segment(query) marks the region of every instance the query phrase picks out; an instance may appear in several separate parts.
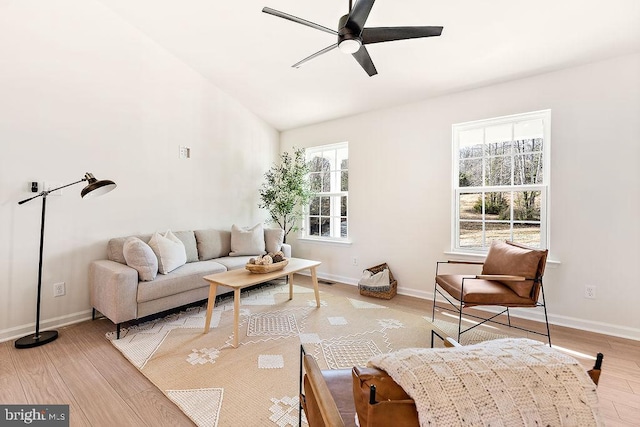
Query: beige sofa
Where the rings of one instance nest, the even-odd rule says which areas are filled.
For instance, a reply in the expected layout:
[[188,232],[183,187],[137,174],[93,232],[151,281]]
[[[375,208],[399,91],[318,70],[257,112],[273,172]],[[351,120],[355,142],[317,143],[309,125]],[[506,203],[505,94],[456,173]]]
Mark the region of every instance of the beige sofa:
[[[123,248],[130,237],[136,237],[148,244],[153,235],[130,236],[111,239],[108,243],[108,259],[92,261],[89,268],[90,297],[94,319],[97,311],[117,325],[117,338],[120,338],[120,327],[122,323],[141,318],[209,298],[209,284],[202,279],[206,275],[244,267],[248,260],[259,253],[248,254],[244,251],[235,251],[236,256],[229,256],[232,249],[232,231],[208,229],[202,230],[172,232],[184,245],[187,263],[166,274],[158,274],[150,281],[141,281],[137,269],[127,264]],[[282,251],[287,258],[291,256],[291,246],[282,243],[283,231],[278,229],[264,229],[264,243],[266,252]],[[232,291],[223,287],[218,287],[218,294]]]

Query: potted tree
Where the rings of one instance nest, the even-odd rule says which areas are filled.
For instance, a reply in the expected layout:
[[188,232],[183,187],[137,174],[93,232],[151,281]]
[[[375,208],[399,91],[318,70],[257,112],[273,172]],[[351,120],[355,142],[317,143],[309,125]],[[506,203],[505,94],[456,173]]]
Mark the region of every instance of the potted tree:
[[306,162],[304,149],[298,149],[294,148],[293,156],[286,152],[281,155],[280,163],[273,166],[265,174],[265,181],[259,190],[260,201],[258,206],[268,210],[272,221],[278,225],[284,230],[284,243],[290,232],[299,230],[299,223],[303,216],[303,208],[309,204],[314,195],[308,179],[309,167]]

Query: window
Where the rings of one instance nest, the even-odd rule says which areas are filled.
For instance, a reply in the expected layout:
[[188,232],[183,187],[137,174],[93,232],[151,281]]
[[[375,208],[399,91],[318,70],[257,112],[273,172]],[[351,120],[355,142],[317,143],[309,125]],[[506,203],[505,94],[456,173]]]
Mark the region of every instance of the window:
[[452,242],[452,250],[463,252],[485,252],[493,240],[510,240],[538,248],[548,248],[548,229],[547,208],[549,177],[550,110],[453,125],[453,198],[454,214]]
[[316,195],[309,204],[305,220],[305,237],[322,239],[345,240],[348,236],[348,143],[335,144],[316,147],[306,149],[307,160],[310,167],[309,177],[311,189]]

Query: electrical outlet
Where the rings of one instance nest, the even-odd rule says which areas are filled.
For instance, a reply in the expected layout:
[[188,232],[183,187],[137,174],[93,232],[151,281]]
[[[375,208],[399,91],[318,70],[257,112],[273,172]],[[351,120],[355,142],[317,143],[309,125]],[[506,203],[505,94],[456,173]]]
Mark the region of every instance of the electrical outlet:
[[53,286],[53,291],[54,297],[58,297],[63,296],[66,294],[65,287],[65,282],[58,282],[60,283],[55,283]]
[[596,297],[596,288],[595,286],[587,285],[585,286],[584,297],[590,299],[595,299]]
[[179,158],[182,159],[189,159],[191,156],[191,151],[190,147],[183,146],[179,146]]
[[357,257],[353,257],[352,260],[352,265],[356,266],[358,265],[358,261]]

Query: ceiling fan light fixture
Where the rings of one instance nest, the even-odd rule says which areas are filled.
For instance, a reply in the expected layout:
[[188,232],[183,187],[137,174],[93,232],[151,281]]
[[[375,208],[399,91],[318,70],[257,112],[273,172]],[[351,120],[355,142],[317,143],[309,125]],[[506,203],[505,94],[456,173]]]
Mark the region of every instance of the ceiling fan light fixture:
[[343,40],[339,43],[338,47],[343,53],[347,54],[351,54],[355,53],[359,50],[362,45],[361,41],[358,39],[353,38],[355,39],[347,39]]

